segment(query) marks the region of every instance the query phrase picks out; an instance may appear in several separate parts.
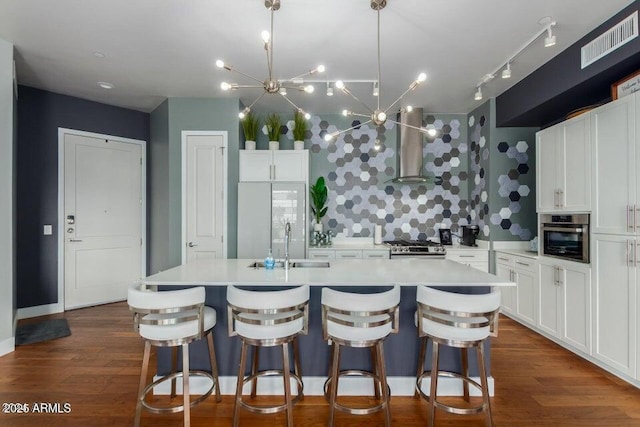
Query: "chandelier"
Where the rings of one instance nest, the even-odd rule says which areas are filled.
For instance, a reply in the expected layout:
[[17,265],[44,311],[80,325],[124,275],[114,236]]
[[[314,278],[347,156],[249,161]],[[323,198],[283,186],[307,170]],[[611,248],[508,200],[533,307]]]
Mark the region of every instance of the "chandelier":
[[[383,109],[380,106],[380,100],[382,92],[382,85],[380,75],[380,11],[387,5],[387,0],[371,0],[371,8],[377,12],[377,94],[378,92],[376,109],[371,108],[352,93],[347,87],[341,79],[334,83],[335,88],[350,96],[364,107],[369,112],[366,114],[358,113],[348,110],[343,110],[342,114],[345,116],[351,116],[367,118],[368,120],[346,129],[325,134],[324,138],[327,142],[335,139],[338,135],[343,134],[364,125],[371,123],[377,126],[382,126],[388,121],[397,125],[412,128],[424,133],[433,134],[432,130],[429,130],[425,128],[412,126],[407,124],[392,120],[388,116],[388,112],[401,101],[404,96],[418,87],[421,83],[425,82],[427,77],[425,73],[420,73],[416,79],[409,86],[407,90],[403,93],[392,103],[387,108]],[[406,107],[404,111],[411,111],[412,107]]]
[[306,112],[296,105],[287,95],[287,89],[302,91],[311,94],[314,90],[314,86],[309,84],[304,87],[304,78],[325,71],[325,67],[321,65],[305,73],[286,79],[278,79],[274,78],[273,67],[273,24],[274,12],[280,9],[280,0],[265,0],[265,7],[271,11],[271,23],[270,32],[266,31],[262,31],[262,38],[264,42],[264,48],[266,52],[268,72],[268,76],[265,80],[261,80],[245,73],[236,70],[233,66],[226,64],[223,60],[219,59],[215,62],[218,68],[223,68],[229,71],[235,72],[245,77],[258,83],[259,84],[243,85],[235,83],[222,82],[220,87],[223,91],[234,90],[242,88],[259,88],[264,91],[248,106],[243,109],[239,114],[241,120],[250,112],[252,107],[266,94],[279,94],[300,113],[308,120],[311,116]]

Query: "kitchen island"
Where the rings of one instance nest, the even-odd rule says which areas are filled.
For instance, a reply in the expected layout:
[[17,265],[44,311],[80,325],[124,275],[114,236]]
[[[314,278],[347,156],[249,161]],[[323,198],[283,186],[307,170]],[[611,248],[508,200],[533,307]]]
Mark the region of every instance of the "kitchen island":
[[[392,395],[413,395],[419,343],[414,318],[416,307],[416,286],[427,285],[456,292],[472,294],[488,292],[492,287],[515,286],[512,282],[453,261],[418,258],[386,259],[328,260],[328,268],[310,260],[291,260],[293,267],[288,270],[281,268],[270,270],[253,267],[255,259],[202,259],[144,278],[142,284],[160,289],[193,286],[207,286],[206,304],[217,310],[218,320],[214,333],[222,393],[234,394],[240,346],[239,339],[227,335],[226,286],[231,284],[251,288],[277,289],[302,285],[310,285],[309,322],[309,334],[299,339],[306,395],[322,394],[322,388],[328,368],[330,348],[322,339],[320,296],[322,286],[336,287],[349,292],[377,292],[398,285],[402,286],[401,293],[399,333],[390,335],[385,342],[385,356]],[[368,352],[347,349],[342,358],[349,359],[349,367],[360,366],[367,369],[370,364]],[[193,344],[192,365],[195,369],[208,367],[206,344],[199,342]],[[441,364],[442,369],[456,369],[460,366],[458,353],[452,350],[442,355]],[[261,351],[261,362],[268,366],[279,366],[281,357],[278,351]],[[160,372],[167,372],[169,365],[169,352],[161,352],[158,358]],[[470,372],[477,372],[474,357],[470,357]],[[490,366],[490,350],[487,342],[487,365]],[[261,391],[267,393],[276,392],[268,387]],[[354,379],[355,393],[359,384]]]

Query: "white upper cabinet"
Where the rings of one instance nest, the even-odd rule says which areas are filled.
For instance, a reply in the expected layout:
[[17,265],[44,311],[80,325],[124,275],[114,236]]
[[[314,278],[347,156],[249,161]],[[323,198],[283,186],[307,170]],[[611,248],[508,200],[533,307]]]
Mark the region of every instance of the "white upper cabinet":
[[239,181],[287,181],[308,182],[309,154],[308,150],[240,150],[239,155]]
[[590,114],[583,114],[579,116],[538,132],[536,136],[536,156],[537,212],[588,212],[591,208],[591,167]]
[[640,163],[638,159],[638,143],[636,139],[636,129],[640,124],[640,120],[636,117],[638,109],[636,105],[639,99],[637,94],[627,96],[599,107],[591,112],[591,120],[593,155],[593,172],[594,203],[591,222],[592,232],[612,234],[637,234],[639,228],[638,217],[640,202],[638,195],[638,180],[636,170]]

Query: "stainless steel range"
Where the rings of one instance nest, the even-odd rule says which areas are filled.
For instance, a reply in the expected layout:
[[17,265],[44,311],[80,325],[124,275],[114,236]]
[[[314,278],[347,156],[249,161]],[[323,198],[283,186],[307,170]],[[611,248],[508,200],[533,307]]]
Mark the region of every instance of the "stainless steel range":
[[411,257],[426,257],[436,259],[444,259],[446,254],[446,249],[439,243],[427,240],[394,240],[385,242],[386,245],[390,247],[390,258]]

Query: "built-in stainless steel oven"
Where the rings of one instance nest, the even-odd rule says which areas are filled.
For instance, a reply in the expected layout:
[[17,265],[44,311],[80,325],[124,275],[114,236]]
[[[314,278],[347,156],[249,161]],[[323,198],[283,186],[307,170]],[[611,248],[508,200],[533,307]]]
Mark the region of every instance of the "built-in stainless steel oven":
[[585,263],[589,263],[589,214],[540,214],[540,233],[539,238],[542,244],[541,254],[545,256],[555,257],[568,260]]

